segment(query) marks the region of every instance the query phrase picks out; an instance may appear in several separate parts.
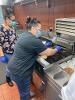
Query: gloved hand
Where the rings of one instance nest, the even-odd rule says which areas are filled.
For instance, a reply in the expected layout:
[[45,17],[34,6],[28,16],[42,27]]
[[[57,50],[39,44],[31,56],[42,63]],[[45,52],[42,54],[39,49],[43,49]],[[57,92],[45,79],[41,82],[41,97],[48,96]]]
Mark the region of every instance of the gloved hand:
[[56,52],[60,52],[62,48],[62,47],[58,45],[56,47],[55,45],[55,49],[58,51]]
[[45,46],[48,47],[52,46],[52,42],[47,42],[46,41]]
[[5,63],[9,62],[8,61],[8,59],[5,55],[0,57],[0,62]]

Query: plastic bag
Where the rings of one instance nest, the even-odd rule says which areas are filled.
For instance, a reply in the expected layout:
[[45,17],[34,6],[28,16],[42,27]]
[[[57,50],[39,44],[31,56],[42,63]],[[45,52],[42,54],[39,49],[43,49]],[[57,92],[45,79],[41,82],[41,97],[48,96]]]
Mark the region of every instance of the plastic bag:
[[75,100],[75,72],[74,72],[71,77],[67,85],[63,87],[62,88],[61,90],[62,100]]

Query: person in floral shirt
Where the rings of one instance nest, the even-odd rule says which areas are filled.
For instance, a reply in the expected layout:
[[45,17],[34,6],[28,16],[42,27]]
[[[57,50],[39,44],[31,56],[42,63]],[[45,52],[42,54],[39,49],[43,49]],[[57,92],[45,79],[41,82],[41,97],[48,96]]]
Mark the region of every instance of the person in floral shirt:
[[[15,30],[14,26],[15,27],[16,26],[16,22],[12,20],[15,20],[15,16],[12,14],[11,14],[9,15],[4,16],[4,21],[5,19],[4,23],[0,26],[0,58],[1,60],[0,61],[7,64],[9,60],[12,56],[14,52],[15,40],[16,42],[17,36]],[[13,86],[13,82],[11,80],[9,76],[11,75],[7,75],[7,72],[8,70],[6,66],[6,80],[9,85],[9,86]],[[7,57],[8,60],[6,60]],[[4,57],[6,58],[3,58]]]

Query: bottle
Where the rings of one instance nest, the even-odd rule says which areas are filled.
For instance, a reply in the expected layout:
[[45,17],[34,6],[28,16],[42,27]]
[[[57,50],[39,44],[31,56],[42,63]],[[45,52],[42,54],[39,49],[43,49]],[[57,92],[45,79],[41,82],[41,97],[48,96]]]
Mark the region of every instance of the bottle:
[[51,28],[50,27],[47,33],[49,38],[51,38],[53,34],[53,29]]

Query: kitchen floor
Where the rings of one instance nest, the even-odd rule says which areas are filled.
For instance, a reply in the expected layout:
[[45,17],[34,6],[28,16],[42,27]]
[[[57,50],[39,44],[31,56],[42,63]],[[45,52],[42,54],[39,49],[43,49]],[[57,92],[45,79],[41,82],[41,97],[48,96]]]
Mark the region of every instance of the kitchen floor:
[[[14,86],[13,87],[8,86],[8,84],[4,82],[6,82],[5,71],[6,68],[4,64],[0,63],[0,100],[21,100],[19,99],[19,93],[16,84],[14,83]],[[31,90],[33,90],[36,93],[36,96],[33,98],[29,100],[44,100],[44,98],[43,96],[34,85],[31,85]],[[34,82],[36,84],[36,86],[39,86],[40,83],[39,79],[40,80],[39,77],[36,74],[32,76],[35,76],[35,79],[34,80],[35,80]],[[36,80],[35,79],[36,79]],[[37,80],[38,80],[38,81]],[[37,81],[37,82],[36,81]],[[5,84],[4,83],[5,83]]]
[[[15,82],[13,87],[9,87],[7,83],[6,83],[2,85],[0,85],[0,100],[20,100],[19,95],[19,93],[16,85]],[[44,98],[42,94],[38,91],[39,90],[34,87],[36,86],[31,85],[31,90],[33,90],[36,94],[37,95],[29,100],[44,100]]]

